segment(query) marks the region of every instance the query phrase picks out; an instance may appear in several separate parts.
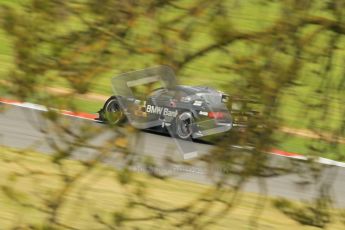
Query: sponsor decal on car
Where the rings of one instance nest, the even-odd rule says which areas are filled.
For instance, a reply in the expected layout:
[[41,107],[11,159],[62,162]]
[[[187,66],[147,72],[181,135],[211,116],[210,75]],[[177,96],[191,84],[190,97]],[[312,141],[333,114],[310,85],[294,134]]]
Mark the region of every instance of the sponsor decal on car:
[[176,100],[171,100],[170,103],[171,108],[172,107],[176,107]]
[[193,105],[196,106],[201,106],[203,102],[201,101],[196,101],[198,100],[194,101]]
[[208,112],[202,111],[200,111],[199,114],[201,115],[208,116]]
[[178,113],[178,111],[176,110],[171,110],[167,108],[162,107],[153,105],[147,105],[146,108],[146,112],[148,113],[161,115],[165,116],[176,117]]

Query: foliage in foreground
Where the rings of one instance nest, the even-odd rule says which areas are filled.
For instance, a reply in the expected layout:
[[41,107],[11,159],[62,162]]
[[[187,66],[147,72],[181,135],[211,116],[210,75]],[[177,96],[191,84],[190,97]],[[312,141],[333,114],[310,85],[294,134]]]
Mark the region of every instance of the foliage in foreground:
[[[194,161],[182,162],[167,152],[163,159],[156,159],[137,152],[132,147],[139,143],[139,134],[130,129],[108,127],[111,133],[101,145],[96,145],[91,142],[107,130],[87,124],[76,124],[60,118],[55,111],[50,111],[44,115],[46,122],[40,122],[37,128],[48,137],[46,141],[54,152],[50,159],[52,164],[58,169],[59,182],[56,190],[39,197],[46,201],[40,209],[48,215],[47,221],[52,227],[67,228],[59,218],[68,198],[67,194],[73,189],[75,183],[91,173],[97,164],[114,157],[122,167],[116,178],[121,188],[126,190],[127,202],[122,210],[112,211],[112,218],[108,221],[96,212],[93,220],[111,229],[116,228],[131,227],[140,221],[151,220],[156,226],[172,221],[171,227],[181,228],[186,227],[197,229],[209,228],[227,215],[235,206],[238,192],[250,178],[258,178],[260,188],[263,193],[267,190],[264,178],[299,171],[300,164],[282,167],[270,164],[267,151],[277,141],[274,134],[281,124],[280,110],[286,95],[292,87],[300,84],[305,76],[312,77],[310,92],[303,94],[301,112],[303,120],[308,118],[308,127],[320,136],[309,147],[308,155],[322,155],[326,147],[337,153],[339,143],[338,136],[344,136],[345,127],[344,115],[334,127],[326,120],[332,116],[332,102],[343,99],[345,82],[344,69],[336,68],[344,39],[344,1],[285,0],[281,1],[257,0],[251,3],[257,7],[271,6],[276,10],[274,20],[252,30],[241,29],[231,18],[232,12],[245,6],[237,1],[203,0],[187,1],[115,1],[108,0],[101,4],[97,0],[74,1],[59,1],[29,0],[23,2],[20,8],[4,6],[1,15],[2,28],[13,38],[14,67],[10,73],[11,86],[8,91],[22,99],[33,97],[48,83],[60,79],[67,81],[76,94],[89,92],[92,80],[115,67],[124,72],[138,65],[126,62],[128,56],[144,57],[146,61],[138,66],[164,64],[172,66],[178,74],[189,68],[190,64],[204,57],[210,58],[216,52],[225,54],[215,70],[235,77],[224,80],[224,88],[240,93],[259,102],[260,114],[249,121],[246,129],[241,132],[225,134],[211,153]],[[153,169],[158,166],[193,165],[204,164],[215,187],[202,194],[191,203],[186,201],[175,208],[148,199],[145,195],[147,182],[139,182],[130,169],[138,165],[145,168],[151,179],[167,180],[171,175],[165,175]],[[287,203],[286,214],[306,224],[326,227],[328,218],[315,221],[315,209],[309,208],[305,217],[292,214],[300,209],[291,209]],[[72,175],[66,174],[65,159],[87,150],[92,152],[83,162],[79,171]],[[42,94],[40,98],[42,104],[57,107],[71,103],[71,99]],[[321,173],[316,174],[312,164],[307,168],[317,184]],[[333,142],[326,142],[321,131],[330,129]],[[2,190],[11,196],[15,180]],[[332,195],[327,188],[320,196],[325,198]],[[244,151],[232,148],[235,146],[251,146]],[[41,172],[27,170],[24,176],[34,175]],[[231,52],[235,45],[247,52]],[[338,113],[345,114],[345,106],[340,104]],[[264,206],[264,202],[258,202],[257,210]],[[209,216],[212,208],[222,206]],[[321,187],[327,187],[330,183],[321,183]],[[115,204],[106,198],[103,202]],[[215,173],[213,168],[222,169]],[[94,208],[90,206],[89,211],[94,212]],[[309,113],[316,109],[321,112]],[[200,28],[205,34],[199,34]],[[18,203],[25,207],[27,203]],[[338,154],[340,161],[343,156]],[[182,217],[176,218],[180,213]]]
[[323,228],[331,222],[331,215],[330,211],[329,202],[326,198],[318,198],[315,202],[311,204],[307,204],[303,206],[297,206],[285,199],[279,199],[274,202],[274,205],[285,214],[295,220],[304,225],[308,225]]

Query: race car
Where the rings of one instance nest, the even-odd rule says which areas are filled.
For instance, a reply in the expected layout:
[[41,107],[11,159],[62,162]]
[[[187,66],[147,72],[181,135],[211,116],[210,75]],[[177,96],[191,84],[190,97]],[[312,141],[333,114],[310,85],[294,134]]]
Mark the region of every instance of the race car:
[[[143,98],[139,98],[132,96],[127,96],[115,95],[110,97],[105,103],[103,107],[98,112],[99,116],[98,120],[114,125],[124,122],[126,120],[136,127],[144,129],[148,128],[159,127],[168,130],[172,135],[182,139],[198,138],[216,133],[224,132],[230,130],[233,126],[231,114],[227,108],[227,104],[230,97],[226,94],[209,87],[199,86],[191,86],[179,85],[172,88],[158,88],[154,90],[147,96]],[[146,124],[143,126],[139,125]]]

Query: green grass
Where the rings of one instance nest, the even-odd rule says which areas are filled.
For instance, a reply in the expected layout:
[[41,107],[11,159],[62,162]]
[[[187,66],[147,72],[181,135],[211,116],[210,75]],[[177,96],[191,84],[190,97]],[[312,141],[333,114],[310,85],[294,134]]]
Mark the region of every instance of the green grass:
[[[71,190],[61,211],[60,220],[65,224],[82,229],[103,229],[103,226],[95,222],[92,215],[97,214],[111,222],[111,212],[122,210],[128,193],[116,180],[116,170],[103,166],[97,166],[97,168],[87,176]],[[26,154],[16,152],[11,149],[0,147],[1,151],[0,162],[0,186],[9,188],[15,196],[25,203],[43,207],[41,198],[47,198],[51,195],[57,194],[58,189],[62,184],[58,169],[51,162],[48,155],[30,152]],[[143,174],[135,174],[138,181],[145,184],[148,189],[146,194],[149,200],[169,208],[173,208],[192,201],[200,195],[210,190],[210,186],[171,179],[164,181],[150,178]],[[0,225],[2,230],[10,229],[15,226],[27,224],[42,224],[46,215],[32,208],[21,206],[4,194],[4,190],[0,190]],[[210,229],[249,229],[251,218],[258,200],[263,200],[262,196],[244,192],[233,210],[217,223],[210,226]],[[269,197],[258,221],[258,229],[278,229],[282,230],[297,229],[315,229],[303,226],[290,219],[274,208]],[[141,221],[133,223],[129,226],[139,226],[144,229],[150,229],[157,228],[161,229],[168,228],[171,222],[182,216],[176,215],[163,221]],[[65,160],[64,164],[69,175],[75,175],[83,168],[77,161]],[[344,229],[336,215],[334,221],[328,229]],[[149,210],[137,210],[131,214],[137,216],[149,214]],[[222,207],[218,202],[214,209],[210,207],[210,216]],[[30,171],[36,173],[23,177],[19,175],[26,175]]]
[[104,102],[100,101],[96,101],[83,99],[77,99],[73,101],[76,107],[76,111],[78,111],[90,113],[95,113],[99,111],[103,106]]
[[[51,103],[49,107],[76,111],[78,112],[95,113],[101,108],[103,107],[104,101],[95,100],[89,99],[84,99],[82,95],[69,99],[69,101],[67,101],[71,104],[66,104],[65,101],[61,104],[57,104],[55,105]],[[8,95],[8,92],[4,89],[0,88],[0,97],[10,99],[16,100],[16,97],[15,97]],[[41,104],[39,98],[29,98],[25,101],[32,103]],[[60,99],[58,96],[57,99],[63,100],[63,96],[60,96]]]
[[[319,141],[315,139],[308,138],[279,132],[276,132],[275,138],[279,141],[274,147],[290,152],[306,155],[323,157],[339,161],[345,161],[345,144],[332,145],[328,142],[323,141]],[[321,150],[321,152],[316,152],[312,148],[316,148]]]

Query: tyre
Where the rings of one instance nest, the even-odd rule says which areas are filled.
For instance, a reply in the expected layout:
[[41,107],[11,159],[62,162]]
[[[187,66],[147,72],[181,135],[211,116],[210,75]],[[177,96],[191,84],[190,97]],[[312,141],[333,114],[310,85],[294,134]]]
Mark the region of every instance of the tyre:
[[183,112],[176,117],[174,124],[174,132],[176,136],[182,139],[187,139],[191,137],[193,133],[193,126],[194,120],[193,116],[191,112]]
[[115,97],[111,97],[105,103],[101,113],[101,118],[105,121],[112,125],[123,123],[125,117],[123,112],[121,108],[117,98]]

